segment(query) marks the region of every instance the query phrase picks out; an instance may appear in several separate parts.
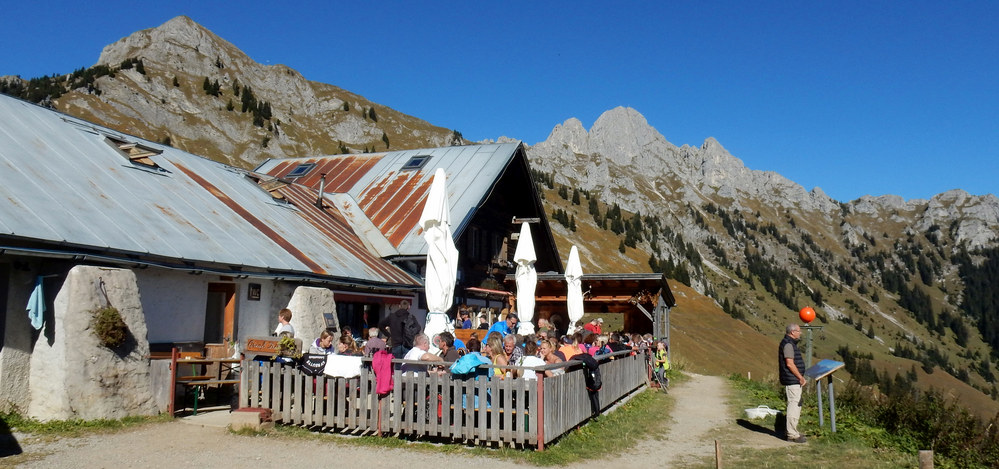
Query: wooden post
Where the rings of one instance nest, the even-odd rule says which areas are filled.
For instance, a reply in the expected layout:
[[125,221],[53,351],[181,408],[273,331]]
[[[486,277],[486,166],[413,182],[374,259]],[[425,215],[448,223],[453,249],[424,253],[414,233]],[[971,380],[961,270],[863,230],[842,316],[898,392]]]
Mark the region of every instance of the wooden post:
[[919,469],[933,469],[934,465],[933,456],[933,450],[919,450],[918,455]]
[[715,439],[715,459],[716,469],[722,469],[722,461],[720,441]]
[[168,411],[170,416],[174,418],[175,412],[176,383],[177,373],[176,369],[177,367],[178,351],[176,347],[173,347],[171,351],[170,381],[169,400]]
[[534,416],[536,421],[537,435],[537,450],[540,451],[544,450],[545,435],[544,430],[545,416],[544,418],[544,384],[545,372],[539,370],[537,373],[537,395]]

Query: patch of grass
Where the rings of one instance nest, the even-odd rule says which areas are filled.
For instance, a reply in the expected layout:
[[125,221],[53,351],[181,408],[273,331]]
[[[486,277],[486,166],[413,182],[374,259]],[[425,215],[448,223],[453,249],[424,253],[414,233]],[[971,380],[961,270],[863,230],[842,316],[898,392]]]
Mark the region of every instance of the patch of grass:
[[10,412],[8,413],[0,413],[0,420],[4,423],[0,428],[39,435],[76,436],[86,433],[93,433],[103,431],[113,431],[155,422],[163,422],[171,420],[170,416],[165,414],[151,417],[127,417],[120,419],[79,420],[58,420],[42,422],[32,418],[25,417],[17,413]]
[[[807,386],[804,393],[804,408],[798,429],[809,437],[809,443],[768,449],[742,448],[731,448],[723,453],[724,463],[730,467],[769,468],[800,466],[823,468],[857,467],[864,468],[909,468],[918,466],[918,458],[914,451],[901,450],[907,446],[897,439],[902,437],[890,435],[883,429],[867,426],[845,409],[837,405],[837,433],[832,432],[828,413],[825,414],[825,426],[819,426],[814,386]],[[775,382],[753,381],[739,375],[731,375],[730,380],[734,393],[731,401],[741,415],[742,409],[763,404],[782,411],[786,406],[782,387]],[[762,427],[772,429],[775,421],[774,416],[751,422]],[[823,401],[824,406],[828,406],[828,401]]]
[[652,390],[648,390],[636,396],[613,412],[595,418],[586,424],[564,435],[555,445],[547,446],[542,452],[507,449],[500,450],[499,455],[505,458],[540,466],[562,466],[580,461],[601,459],[610,455],[621,454],[649,435],[663,433],[673,401],[667,394]]
[[845,468],[897,469],[918,467],[918,458],[914,455],[905,454],[890,450],[882,450],[870,448],[862,440],[848,436],[837,441],[826,439],[811,439],[808,443],[785,447],[768,449],[736,448],[723,452],[723,462],[725,466],[753,469],[758,468],[775,468],[798,467],[840,469]]

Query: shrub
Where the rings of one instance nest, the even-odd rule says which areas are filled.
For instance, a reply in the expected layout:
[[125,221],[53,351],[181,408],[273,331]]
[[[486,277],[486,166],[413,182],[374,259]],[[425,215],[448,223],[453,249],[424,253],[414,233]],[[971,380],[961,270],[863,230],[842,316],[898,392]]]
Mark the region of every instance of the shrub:
[[102,345],[112,349],[121,345],[126,341],[128,329],[120,313],[115,307],[109,305],[94,310],[91,325],[92,329]]

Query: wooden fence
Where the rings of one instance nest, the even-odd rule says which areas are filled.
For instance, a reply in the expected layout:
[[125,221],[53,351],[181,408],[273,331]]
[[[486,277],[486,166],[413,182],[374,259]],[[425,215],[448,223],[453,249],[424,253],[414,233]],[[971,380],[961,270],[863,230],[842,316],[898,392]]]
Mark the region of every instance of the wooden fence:
[[[494,443],[543,448],[546,444],[648,383],[644,353],[620,352],[600,357],[600,364],[603,386],[592,401],[585,386],[583,366],[576,361],[536,368],[504,367],[534,374],[538,379],[484,377],[463,379],[444,372],[403,373],[395,366],[392,391],[380,398],[376,392],[375,376],[369,367],[370,359],[366,359],[359,376],[351,378],[306,375],[295,367],[269,361],[244,360],[241,374],[240,407],[269,408],[276,422],[357,434],[400,435],[442,439],[475,444]],[[564,368],[564,374],[545,378],[543,371]],[[396,364],[428,364],[424,362],[392,360]]]

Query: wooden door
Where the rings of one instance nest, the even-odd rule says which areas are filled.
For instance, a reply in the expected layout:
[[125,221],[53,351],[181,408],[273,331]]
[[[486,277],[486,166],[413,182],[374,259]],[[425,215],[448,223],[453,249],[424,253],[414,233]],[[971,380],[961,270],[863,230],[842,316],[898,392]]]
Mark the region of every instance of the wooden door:
[[235,339],[236,327],[236,309],[235,305],[236,291],[236,285],[231,283],[209,283],[205,315],[205,343],[221,343]]

